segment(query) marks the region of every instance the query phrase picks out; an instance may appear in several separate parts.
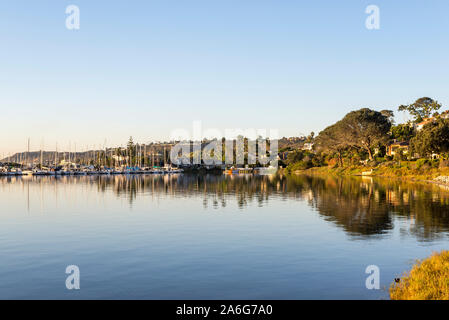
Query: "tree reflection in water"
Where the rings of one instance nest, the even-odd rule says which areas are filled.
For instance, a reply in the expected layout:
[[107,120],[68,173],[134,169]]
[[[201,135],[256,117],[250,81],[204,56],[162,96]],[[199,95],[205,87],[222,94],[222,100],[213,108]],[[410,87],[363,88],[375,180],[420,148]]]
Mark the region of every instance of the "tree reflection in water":
[[[132,206],[137,197],[191,198],[201,198],[205,209],[219,209],[234,201],[241,210],[252,205],[269,206],[270,200],[293,201],[304,201],[325,219],[346,231],[349,235],[357,237],[372,237],[385,235],[394,228],[394,224],[399,224],[401,232],[415,235],[419,240],[430,241],[445,235],[449,230],[449,191],[439,186],[393,180],[353,177],[283,176],[252,176],[185,175],[115,176],[47,177],[21,178],[20,177],[0,178],[0,190],[10,184],[76,184],[87,185],[101,193],[112,192],[118,197],[126,198]],[[273,212],[276,213],[276,207],[273,203]]]

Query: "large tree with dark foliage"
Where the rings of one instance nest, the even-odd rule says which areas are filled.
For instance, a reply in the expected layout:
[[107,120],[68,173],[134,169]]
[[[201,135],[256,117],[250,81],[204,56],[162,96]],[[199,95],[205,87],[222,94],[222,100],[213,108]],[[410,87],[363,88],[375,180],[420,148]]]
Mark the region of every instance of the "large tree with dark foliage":
[[348,142],[341,127],[341,123],[337,121],[337,123],[328,127],[321,131],[315,140],[315,148],[319,151],[330,153],[335,153],[338,158],[338,162],[339,166],[343,166],[343,153],[349,146]]
[[342,165],[342,153],[345,149],[352,148],[365,150],[368,154],[371,161],[373,158],[372,148],[387,141],[389,137],[388,134],[392,124],[392,111],[386,110],[379,112],[366,108],[348,113],[344,118],[333,125],[326,128],[320,133],[315,142],[323,151],[334,152],[338,154],[339,160],[339,164]]
[[372,148],[379,144],[386,143],[389,137],[388,134],[392,125],[392,111],[386,110],[379,112],[368,108],[364,108],[359,110],[350,112],[342,119],[339,127],[347,142],[351,146],[365,150],[368,154],[370,160],[373,160]]

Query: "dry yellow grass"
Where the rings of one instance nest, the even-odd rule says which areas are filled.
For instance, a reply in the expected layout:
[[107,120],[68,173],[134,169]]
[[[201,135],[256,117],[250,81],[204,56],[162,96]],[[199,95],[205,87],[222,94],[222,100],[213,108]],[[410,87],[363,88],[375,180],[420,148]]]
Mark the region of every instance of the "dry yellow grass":
[[444,252],[434,254],[430,257],[417,263],[410,272],[406,274],[401,278],[399,283],[393,283],[390,288],[390,298],[393,300],[449,300],[449,251],[442,251]]

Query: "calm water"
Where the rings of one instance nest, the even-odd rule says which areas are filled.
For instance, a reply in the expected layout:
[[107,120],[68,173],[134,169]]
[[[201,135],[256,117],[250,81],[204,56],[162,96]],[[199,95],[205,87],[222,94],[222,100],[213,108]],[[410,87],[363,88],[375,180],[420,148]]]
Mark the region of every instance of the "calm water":
[[[264,177],[240,177],[179,175],[175,176],[138,176],[43,178],[0,178],[0,298],[116,299],[121,298],[155,299],[384,299],[388,297],[386,290],[367,290],[365,286],[365,267],[373,264],[379,266],[381,273],[381,287],[387,287],[394,277],[409,269],[414,260],[428,256],[433,251],[449,248],[449,192],[437,186],[358,178]],[[81,289],[68,291],[65,286],[65,267],[76,264],[81,270]]]

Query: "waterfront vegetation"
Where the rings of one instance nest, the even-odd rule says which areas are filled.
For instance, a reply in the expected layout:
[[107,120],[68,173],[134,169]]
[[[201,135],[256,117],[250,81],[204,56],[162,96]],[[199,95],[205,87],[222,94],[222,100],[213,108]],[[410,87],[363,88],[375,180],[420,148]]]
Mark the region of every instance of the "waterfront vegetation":
[[339,167],[339,166],[334,167],[330,166],[311,167],[307,168],[307,166],[300,162],[287,166],[287,172],[292,173],[314,174],[327,175],[361,175],[372,167],[373,171],[372,175],[394,178],[398,178],[414,180],[433,180],[440,176],[449,176],[449,161],[445,160],[440,160],[418,159],[419,160],[401,161],[389,161],[375,162],[369,165],[351,164]]
[[444,252],[434,254],[430,257],[417,263],[410,272],[405,274],[404,276],[393,283],[390,288],[390,298],[393,300],[449,300],[449,251],[442,251]]
[[409,112],[413,119],[406,123],[395,124],[393,118],[393,112],[388,110],[376,111],[366,108],[348,113],[343,119],[321,131],[317,137],[312,139],[314,145],[313,150],[295,149],[283,150],[289,152],[283,163],[286,167],[285,173],[294,173],[353,175],[361,175],[368,172],[372,175],[406,178],[420,180],[431,180],[439,176],[449,175],[449,112],[437,113],[441,106],[438,102],[430,98],[424,97],[409,105],[401,106],[397,110]]

